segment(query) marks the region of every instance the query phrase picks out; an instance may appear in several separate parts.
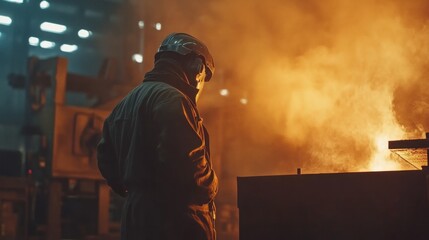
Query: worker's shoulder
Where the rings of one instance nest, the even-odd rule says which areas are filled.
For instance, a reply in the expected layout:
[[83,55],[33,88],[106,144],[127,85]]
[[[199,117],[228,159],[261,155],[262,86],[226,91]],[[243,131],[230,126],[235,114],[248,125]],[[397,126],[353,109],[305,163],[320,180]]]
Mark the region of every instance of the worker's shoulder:
[[143,92],[148,96],[157,100],[155,101],[163,101],[177,99],[181,99],[186,98],[184,94],[178,89],[170,84],[158,81],[149,81],[147,82],[143,82],[140,86]]
[[168,103],[175,103],[185,101],[186,98],[183,93],[176,88],[166,83],[162,82],[149,81],[141,83],[137,86],[126,95],[115,107],[110,115],[110,118],[114,118],[131,117],[133,116],[143,109],[157,109],[162,106]]

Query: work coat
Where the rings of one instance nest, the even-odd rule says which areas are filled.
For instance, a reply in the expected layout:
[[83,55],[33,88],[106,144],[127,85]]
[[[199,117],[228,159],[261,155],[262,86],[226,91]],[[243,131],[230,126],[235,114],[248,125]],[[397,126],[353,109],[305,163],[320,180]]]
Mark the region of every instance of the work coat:
[[145,75],[144,81],[121,100],[104,122],[102,138],[97,147],[97,156],[99,170],[113,191],[126,198],[121,221],[121,235],[123,240],[174,240],[196,240],[215,239],[214,220],[214,206],[213,201],[218,190],[218,180],[210,160],[208,133],[196,107],[195,97],[198,90],[191,86],[177,62],[169,59],[160,59],[155,64],[154,69]]

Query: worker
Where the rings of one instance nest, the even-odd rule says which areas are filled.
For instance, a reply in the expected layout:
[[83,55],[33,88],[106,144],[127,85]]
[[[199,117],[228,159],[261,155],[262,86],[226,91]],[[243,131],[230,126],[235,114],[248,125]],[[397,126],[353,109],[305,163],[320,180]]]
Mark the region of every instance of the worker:
[[218,180],[210,159],[209,136],[197,108],[197,102],[206,82],[210,80],[214,72],[214,64],[212,56],[203,42],[186,33],[172,33],[163,40],[155,56],[154,68],[145,74],[143,81],[117,104],[104,122],[102,137],[97,147],[98,168],[112,190],[116,193],[126,198],[121,219],[121,240],[212,240],[216,238],[214,222],[215,218],[214,199],[218,191]]

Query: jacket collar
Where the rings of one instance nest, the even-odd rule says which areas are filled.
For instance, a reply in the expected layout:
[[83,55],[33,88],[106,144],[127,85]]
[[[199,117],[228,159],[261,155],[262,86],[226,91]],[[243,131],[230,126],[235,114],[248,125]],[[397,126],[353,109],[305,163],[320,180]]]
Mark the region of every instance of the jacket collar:
[[146,73],[143,81],[154,81],[163,82],[168,84],[176,88],[190,98],[195,105],[196,103],[196,96],[199,90],[194,87],[190,84],[188,79],[179,62],[173,59],[169,58],[161,58],[156,61],[153,69],[147,73]]

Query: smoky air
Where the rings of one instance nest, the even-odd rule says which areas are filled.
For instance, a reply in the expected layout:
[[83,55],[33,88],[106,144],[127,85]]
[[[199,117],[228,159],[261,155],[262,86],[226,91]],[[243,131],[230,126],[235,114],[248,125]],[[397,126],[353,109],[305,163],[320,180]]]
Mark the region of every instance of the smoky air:
[[[142,8],[156,10],[172,21],[163,23],[164,30],[191,32],[204,40],[213,53],[217,71],[207,91],[227,87],[230,93],[228,102],[243,95],[247,98],[245,107],[234,107],[232,103],[223,104],[225,120],[223,150],[223,163],[232,175],[249,175],[295,173],[298,167],[305,173],[314,172],[338,172],[409,169],[413,167],[399,159],[386,148],[389,140],[422,137],[429,128],[429,93],[424,89],[428,89],[429,37],[428,18],[424,10],[429,8],[427,1],[375,1],[365,0],[356,2],[335,0],[323,1],[276,0],[272,1],[238,1],[220,0],[200,2],[190,1],[160,1],[152,4],[146,3]],[[201,107],[217,103],[206,98]]]

